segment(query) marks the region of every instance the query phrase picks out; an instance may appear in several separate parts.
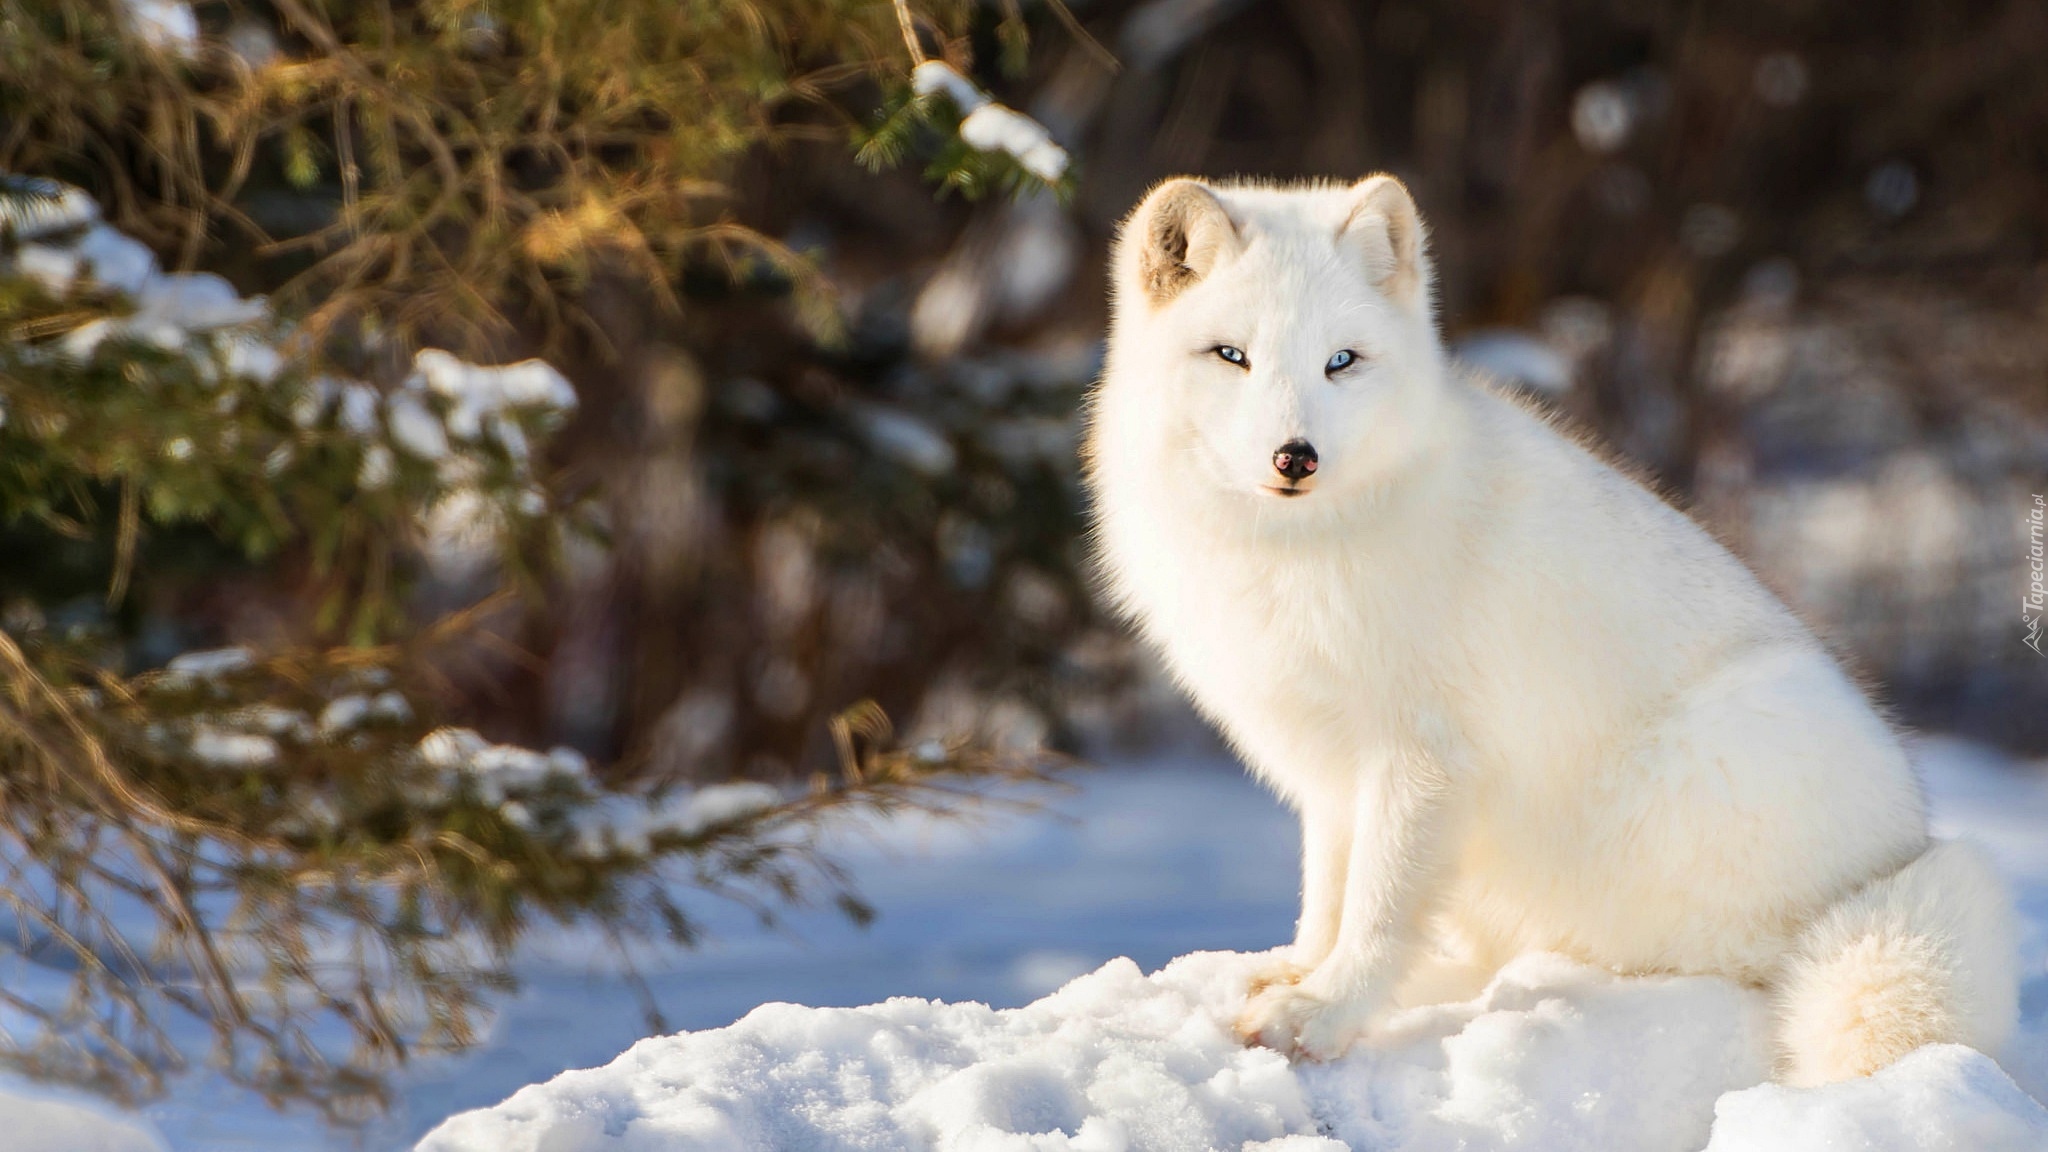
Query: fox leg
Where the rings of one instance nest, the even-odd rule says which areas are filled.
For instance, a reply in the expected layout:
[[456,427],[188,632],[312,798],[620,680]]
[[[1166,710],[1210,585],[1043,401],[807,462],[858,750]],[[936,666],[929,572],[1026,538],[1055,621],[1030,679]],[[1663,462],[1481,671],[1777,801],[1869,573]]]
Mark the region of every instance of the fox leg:
[[1483,927],[1475,924],[1458,908],[1448,907],[1432,920],[1426,941],[1418,947],[1388,1007],[1403,1009],[1431,1005],[1467,1002],[1482,993],[1510,956],[1510,951],[1494,941]]
[[1342,892],[1342,913],[1334,946],[1316,967],[1293,984],[1272,984],[1250,999],[1236,1026],[1246,1040],[1317,1059],[1335,1058],[1362,1036],[1372,1015],[1391,1001],[1441,887],[1444,826],[1450,815],[1445,774],[1431,761],[1395,759],[1368,771],[1349,813],[1352,831]]
[[1295,983],[1329,956],[1336,944],[1342,919],[1346,875],[1348,871],[1354,816],[1350,803],[1329,803],[1325,797],[1313,797],[1299,804],[1302,827],[1302,894],[1301,911],[1294,943],[1252,977],[1248,994],[1256,995],[1271,985]]

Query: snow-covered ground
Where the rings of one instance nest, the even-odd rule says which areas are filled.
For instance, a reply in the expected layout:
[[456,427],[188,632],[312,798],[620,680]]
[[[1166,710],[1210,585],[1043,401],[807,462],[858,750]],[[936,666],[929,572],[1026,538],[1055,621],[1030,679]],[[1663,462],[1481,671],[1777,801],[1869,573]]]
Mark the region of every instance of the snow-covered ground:
[[0,1141],[0,1147],[31,1152],[164,1152],[165,1142],[148,1121],[83,1092],[33,1082],[11,1074],[0,1075]]
[[2048,1114],[2024,1093],[2048,1094],[2048,771],[1950,740],[1921,745],[1940,832],[1984,840],[2013,875],[2027,920],[2025,1030],[2002,1066],[1962,1048],[1929,1048],[1872,1081],[1801,1093],[1764,1085],[1761,1008],[1747,992],[1710,980],[1614,980],[1547,956],[1518,961],[1479,1002],[1407,1013],[1373,1044],[1332,1065],[1293,1067],[1272,1053],[1238,1047],[1226,1031],[1248,952],[1282,942],[1292,931],[1296,844],[1292,819],[1233,766],[1217,757],[1176,756],[1089,773],[1045,814],[999,817],[977,828],[901,823],[845,840],[840,850],[882,918],[863,932],[820,912],[769,935],[735,909],[715,916],[710,947],[644,963],[649,991],[670,1028],[698,1030],[644,1041],[642,1000],[589,939],[543,939],[521,959],[522,985],[478,1050],[408,1068],[391,1118],[353,1137],[324,1132],[311,1116],[276,1113],[222,1080],[191,1080],[144,1114],[172,1149],[406,1147],[426,1132],[425,1150],[748,1148],[1166,1149],[1251,1146],[1274,1152],[1338,1149],[1761,1150],[2048,1149]]
[[[1077,776],[1078,792],[1047,794],[1048,809],[1032,816],[998,815],[978,824],[902,823],[843,836],[834,851],[881,917],[863,931],[829,910],[797,914],[779,931],[764,932],[744,909],[701,903],[711,938],[700,951],[643,958],[641,971],[669,1030],[727,1026],[759,1004],[775,1001],[851,1006],[908,994],[1010,1007],[1025,1004],[1113,958],[1127,955],[1150,970],[1181,954],[1206,949],[1260,949],[1291,935],[1297,847],[1291,818],[1229,762],[1210,754],[1098,770]],[[450,1114],[496,1103],[520,1088],[572,1068],[603,1064],[649,1033],[640,999],[601,940],[542,932],[536,934],[518,965],[521,987],[493,1024],[485,1044],[461,1056],[417,1062],[399,1077],[393,1114],[359,1135],[329,1133],[306,1111],[278,1113],[219,1076],[191,1077],[145,1111],[175,1150],[405,1148]]]
[[[979,936],[965,918],[1011,920],[1012,991],[1111,950],[1137,952],[1142,963],[1115,958],[1022,1009],[905,998],[850,1010],[766,1004],[731,1027],[646,1040],[607,1066],[564,1074],[491,1108],[455,1117],[425,1137],[421,1152],[522,1150],[948,1148],[1121,1152],[1139,1149],[1494,1149],[1781,1152],[1956,1148],[1990,1152],[2048,1150],[2048,1113],[2017,1084],[2048,1085],[2048,983],[2039,965],[2048,931],[2048,777],[1954,741],[1927,741],[1921,751],[1942,832],[1983,838],[2014,873],[2028,917],[2028,1026],[2001,1066],[1961,1047],[1929,1047],[1872,1080],[1800,1092],[1768,1085],[1768,1010],[1760,995],[1715,979],[1617,979],[1554,956],[1528,956],[1511,965],[1477,1002],[1401,1013],[1371,1042],[1334,1064],[1295,1066],[1275,1053],[1241,1046],[1228,1034],[1253,958],[1240,953],[1197,952],[1146,975],[1163,918],[1176,941],[1242,947],[1238,929],[1268,923],[1261,945],[1282,939],[1293,881],[1287,818],[1235,776],[1151,768],[1094,779],[1075,834],[1020,828],[1021,841],[946,854],[923,871],[956,894],[929,893],[964,917],[938,938]],[[1083,931],[1027,922],[1061,916],[1070,893]]]

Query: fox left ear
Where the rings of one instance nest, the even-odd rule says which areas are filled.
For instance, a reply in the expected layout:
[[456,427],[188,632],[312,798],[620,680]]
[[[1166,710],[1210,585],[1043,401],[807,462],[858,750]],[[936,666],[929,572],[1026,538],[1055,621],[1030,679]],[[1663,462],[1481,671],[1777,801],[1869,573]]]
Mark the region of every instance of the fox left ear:
[[1370,281],[1391,301],[1412,309],[1425,305],[1432,275],[1425,248],[1425,232],[1419,211],[1406,187],[1392,175],[1379,174],[1362,179],[1351,190],[1351,208],[1338,232],[1338,244],[1351,250],[1364,264]]
[[1215,194],[1204,184],[1191,178],[1177,178],[1164,182],[1149,193],[1124,226],[1122,243],[1134,251],[1138,285],[1154,306],[1162,305],[1208,275],[1242,246],[1235,224]]

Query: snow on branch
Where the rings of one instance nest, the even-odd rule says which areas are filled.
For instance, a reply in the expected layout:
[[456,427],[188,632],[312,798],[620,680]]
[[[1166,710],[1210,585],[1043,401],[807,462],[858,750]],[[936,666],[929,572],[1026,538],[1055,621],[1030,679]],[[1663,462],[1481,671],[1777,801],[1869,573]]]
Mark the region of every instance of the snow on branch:
[[1053,141],[1048,130],[1032,118],[995,100],[946,62],[928,59],[916,65],[912,78],[913,89],[921,99],[944,95],[963,115],[959,131],[962,141],[979,151],[1008,154],[1025,170],[1049,183],[1056,183],[1064,176],[1071,161],[1066,151]]
[[100,216],[99,205],[81,190],[50,180],[0,174],[0,233],[12,233],[16,239],[26,241],[96,222]]
[[154,47],[177,56],[188,57],[196,54],[199,46],[199,26],[190,5],[180,0],[125,0],[124,4],[133,30],[143,41]]
[[[488,562],[512,519],[543,517],[552,506],[532,477],[532,434],[551,430],[578,407],[577,393],[562,373],[540,359],[499,366],[477,366],[441,349],[417,352],[411,373],[389,392],[362,382],[319,376],[293,381],[292,420],[310,434],[329,427],[353,437],[360,447],[359,487],[373,492],[392,484],[404,459],[430,466],[443,492],[421,515],[430,560],[443,575],[471,575]],[[0,178],[0,230],[20,242],[11,257],[0,253],[0,275],[25,279],[56,300],[89,302],[105,314],[78,324],[44,346],[22,349],[24,358],[59,356],[83,367],[111,345],[138,344],[187,358],[201,380],[218,389],[217,403],[229,411],[240,402],[235,389],[283,387],[291,328],[274,317],[264,297],[244,297],[218,274],[164,272],[149,247],[103,222],[99,206],[78,189],[41,179]],[[165,445],[167,459],[190,460],[196,447],[184,438]],[[273,463],[286,467],[297,449],[285,444]]]

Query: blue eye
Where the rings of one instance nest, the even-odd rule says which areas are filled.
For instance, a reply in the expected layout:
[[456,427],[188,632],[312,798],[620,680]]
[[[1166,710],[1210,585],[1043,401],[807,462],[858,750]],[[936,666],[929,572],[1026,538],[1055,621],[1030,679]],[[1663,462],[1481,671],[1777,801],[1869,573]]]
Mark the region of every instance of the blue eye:
[[1221,358],[1227,362],[1242,368],[1248,368],[1248,358],[1242,350],[1232,346],[1218,346],[1213,351]]
[[1333,374],[1349,367],[1357,361],[1357,355],[1352,350],[1340,350],[1332,356],[1326,365],[1326,374]]

